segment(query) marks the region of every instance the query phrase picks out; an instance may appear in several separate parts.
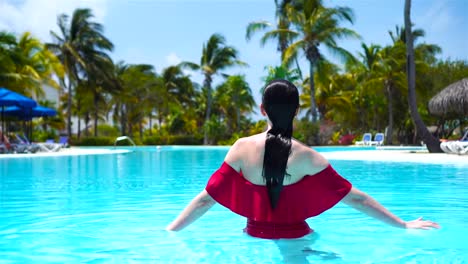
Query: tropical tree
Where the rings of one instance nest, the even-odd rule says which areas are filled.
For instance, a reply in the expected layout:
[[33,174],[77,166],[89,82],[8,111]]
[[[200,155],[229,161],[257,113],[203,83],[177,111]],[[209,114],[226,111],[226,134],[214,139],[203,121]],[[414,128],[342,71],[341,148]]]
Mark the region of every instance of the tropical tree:
[[241,117],[251,113],[255,105],[255,101],[252,95],[251,88],[245,79],[245,75],[235,75],[227,77],[229,78],[216,89],[215,96],[216,101],[219,108],[227,118],[231,128],[232,128],[232,132],[239,132],[241,127]]
[[6,32],[4,31],[0,31],[0,86],[6,86],[6,84],[12,81],[18,80],[21,78],[17,72],[16,74],[16,64],[15,62],[19,60],[19,54],[15,54],[14,50],[15,51],[17,44],[16,36],[12,33]]
[[[212,104],[212,89],[211,87],[214,75],[221,74],[221,71],[234,66],[246,66],[247,64],[238,59],[238,52],[234,47],[227,45],[224,37],[220,34],[213,34],[209,39],[207,43],[203,45],[202,56],[199,64],[191,62],[183,62],[179,65],[183,68],[188,68],[200,71],[204,76],[203,86],[206,90],[206,105],[205,124],[211,119]],[[209,143],[208,133],[205,130],[204,135],[204,145]]]
[[[60,113],[57,113],[57,115],[52,117],[42,117],[39,123],[42,127],[43,131],[47,131],[49,126],[50,127],[56,129],[62,129],[66,126],[65,125],[63,117]],[[44,107],[50,108],[56,110],[56,103],[48,100],[40,100],[39,99],[38,104]]]
[[76,9],[73,13],[70,23],[69,16],[65,14],[59,16],[57,22],[60,32],[50,31],[54,42],[47,45],[57,56],[63,64],[66,74],[66,78],[61,78],[61,82],[67,93],[67,131],[69,137],[72,133],[71,128],[72,104],[73,90],[80,80],[84,79],[95,67],[89,66],[100,56],[105,56],[105,52],[112,50],[113,46],[111,42],[103,35],[103,25],[92,20],[93,16],[91,9]]
[[407,88],[405,81],[406,77],[403,70],[405,64],[404,55],[403,43],[398,42],[391,46],[385,47],[377,53],[378,58],[369,77],[366,81],[365,85],[367,89],[373,89],[377,95],[382,94],[386,99],[388,119],[387,131],[386,144],[393,145],[393,135],[395,116],[395,111],[401,108],[396,106],[399,102],[397,99],[402,97],[396,96],[400,94],[404,94]]
[[288,17],[296,30],[283,31],[296,40],[287,49],[284,56],[283,62],[289,65],[290,61],[296,56],[301,49],[303,51],[309,63],[310,104],[312,121],[318,120],[318,115],[315,97],[315,85],[313,75],[320,60],[327,60],[318,47],[321,45],[342,58],[348,58],[353,56],[344,49],[338,46],[337,40],[344,38],[359,38],[358,34],[352,30],[340,26],[341,21],[345,20],[353,24],[353,13],[351,9],[347,7],[326,8],[320,0],[304,1],[302,8],[298,9],[293,6],[288,6],[287,11]]
[[[262,78],[265,83],[265,84],[273,80],[278,79],[284,79],[294,83],[301,81],[301,77],[300,70],[298,69],[289,69],[284,65],[274,67],[272,66],[267,66],[266,65],[265,70],[267,70],[267,74],[266,76]],[[260,92],[263,93],[263,91]]]
[[[369,80],[371,80],[377,75],[380,58],[381,46],[374,44],[369,45],[361,43],[362,51],[358,53],[358,60],[349,60],[346,64],[346,72],[350,74],[354,77],[356,84],[353,95],[353,105],[357,112],[356,116],[359,120],[355,127],[362,132],[372,129],[380,130],[382,117],[385,113],[384,110],[385,103],[381,94]],[[383,85],[377,84],[378,88]]]
[[411,29],[412,25],[411,20],[411,0],[405,0],[404,17],[405,22],[406,44],[407,70],[408,96],[408,102],[410,110],[411,116],[416,127],[418,133],[423,139],[427,147],[430,152],[442,152],[439,140],[432,136],[432,135],[428,130],[421,118],[417,109],[416,96],[416,77],[415,56],[413,44],[413,35]]
[[[291,23],[287,15],[287,6],[293,5],[297,7],[294,0],[285,0],[281,1],[275,0],[275,15],[277,20],[276,25],[264,20],[254,21],[249,23],[246,30],[246,40],[248,41],[252,38],[255,33],[262,31],[266,31],[259,41],[263,47],[268,41],[277,41],[277,49],[281,55],[281,60],[283,60],[286,50],[293,39],[291,34],[289,34]],[[302,75],[298,64],[297,68],[301,77]]]
[[[100,119],[99,115],[102,110],[108,109],[105,107],[108,96],[105,95],[117,93],[120,89],[120,87],[117,83],[116,76],[114,76],[114,64],[107,54],[103,53],[101,54],[92,51],[87,55],[86,76],[86,83],[85,88],[92,94],[93,104],[91,108],[93,112],[94,128],[94,136],[98,136],[98,120]],[[105,116],[108,113],[104,112]]]
[[154,99],[158,96],[154,87],[160,87],[161,83],[152,65],[143,64],[127,65],[120,61],[115,70],[120,92],[113,95],[111,102],[114,106],[113,111],[113,121],[120,124],[121,134],[133,136],[136,125],[141,139],[143,136],[143,128],[147,121],[146,119],[150,114],[154,108]]
[[192,109],[195,107],[195,101],[196,91],[193,83],[188,76],[184,74],[180,66],[171,66],[164,69],[163,70],[160,77],[161,82],[161,86],[156,98],[155,99],[158,103],[158,118],[160,126],[163,120],[170,121],[167,125],[173,133],[179,133],[185,130],[189,131],[193,131],[194,123],[194,118]]
[[35,38],[28,32],[23,33],[18,39],[12,34],[0,32],[0,49],[1,53],[0,58],[0,86],[5,86],[20,93],[37,98],[41,98],[45,95],[42,86],[45,84],[55,88],[60,87],[52,76],[54,75],[62,76],[63,74],[61,65],[56,56],[49,51],[37,38]]

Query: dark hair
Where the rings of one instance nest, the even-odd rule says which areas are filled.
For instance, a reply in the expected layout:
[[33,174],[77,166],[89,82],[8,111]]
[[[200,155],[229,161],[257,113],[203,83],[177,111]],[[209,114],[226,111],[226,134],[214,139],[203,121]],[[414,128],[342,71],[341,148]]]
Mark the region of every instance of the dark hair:
[[265,150],[262,175],[266,182],[270,204],[273,209],[276,207],[283,185],[284,176],[288,175],[286,171],[288,158],[291,152],[291,148],[292,144],[291,140],[293,129],[293,120],[299,105],[299,93],[295,85],[288,81],[284,80],[273,80],[267,84],[263,92],[262,103],[270,121],[272,126],[267,132],[265,146]]

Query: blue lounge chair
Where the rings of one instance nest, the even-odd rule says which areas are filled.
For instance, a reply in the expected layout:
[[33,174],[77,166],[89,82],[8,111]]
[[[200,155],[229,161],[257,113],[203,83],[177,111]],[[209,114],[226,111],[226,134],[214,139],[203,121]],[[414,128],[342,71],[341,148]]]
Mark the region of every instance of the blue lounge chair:
[[376,134],[373,141],[370,142],[370,145],[382,146],[384,141],[384,134],[382,133],[376,133]]
[[59,143],[62,147],[66,148],[69,147],[68,138],[69,140],[68,136],[61,136],[59,139],[58,145]]
[[370,145],[370,144],[372,137],[371,133],[364,133],[363,137],[361,141],[357,141],[356,140],[355,145]]

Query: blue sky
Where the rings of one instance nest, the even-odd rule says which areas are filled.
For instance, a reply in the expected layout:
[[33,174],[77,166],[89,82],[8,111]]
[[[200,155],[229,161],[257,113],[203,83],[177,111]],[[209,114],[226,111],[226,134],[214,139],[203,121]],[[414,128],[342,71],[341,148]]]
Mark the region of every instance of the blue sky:
[[[50,40],[49,31],[56,30],[56,16],[61,13],[71,14],[76,7],[88,7],[93,9],[96,19],[105,26],[105,33],[116,46],[112,56],[116,61],[123,60],[129,63],[146,63],[154,65],[158,73],[163,68],[181,61],[199,62],[203,43],[214,33],[220,33],[225,36],[228,44],[236,47],[239,51],[240,58],[251,66],[247,68],[236,68],[226,72],[244,74],[252,89],[258,104],[260,99],[259,90],[262,84],[261,78],[265,75],[265,65],[279,65],[279,55],[276,51],[276,43],[271,43],[262,48],[259,43],[260,34],[247,43],[245,39],[245,28],[249,22],[257,20],[274,21],[274,0],[266,0],[112,0],[0,0],[0,29],[18,33],[28,30],[45,42]],[[436,44],[442,47],[443,52],[439,57],[468,60],[468,0],[413,0],[412,19],[415,26],[426,31],[424,42]],[[390,43],[389,30],[394,30],[395,26],[403,24],[403,12],[404,0],[381,1],[375,0],[331,0],[326,2],[327,6],[347,6],[353,8],[355,15],[355,24],[343,24],[359,33],[366,44],[373,43],[383,45]],[[356,54],[360,47],[360,41],[352,40],[343,40],[341,46]],[[194,80],[201,83],[202,79],[198,74],[193,74]],[[302,57],[304,73],[308,70]],[[215,78],[215,84],[220,82],[222,78]]]

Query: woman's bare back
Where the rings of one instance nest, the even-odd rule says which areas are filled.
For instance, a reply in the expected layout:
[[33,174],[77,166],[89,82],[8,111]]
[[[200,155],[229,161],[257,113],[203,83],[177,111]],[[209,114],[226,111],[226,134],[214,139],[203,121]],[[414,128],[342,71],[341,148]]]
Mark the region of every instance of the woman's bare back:
[[[232,147],[224,160],[238,172],[242,172],[245,178],[250,182],[257,185],[266,185],[262,175],[265,146],[266,133],[263,133],[239,139]],[[312,175],[324,169],[328,164],[327,160],[321,155],[309,147],[298,141],[293,139],[292,142],[291,153],[288,159],[287,169],[286,171],[289,175],[284,178],[283,185],[289,185],[297,182],[307,175]]]

